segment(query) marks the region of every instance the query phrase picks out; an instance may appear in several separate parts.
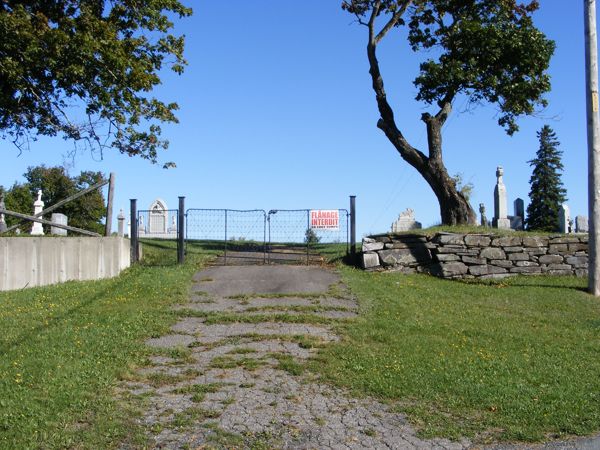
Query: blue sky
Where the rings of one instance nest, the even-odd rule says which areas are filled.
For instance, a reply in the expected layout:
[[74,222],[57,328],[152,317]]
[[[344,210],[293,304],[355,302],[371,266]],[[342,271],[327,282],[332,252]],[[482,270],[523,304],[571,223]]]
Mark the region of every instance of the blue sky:
[[[176,22],[176,33],[186,34],[186,55],[189,65],[182,77],[166,72],[156,96],[180,103],[179,124],[162,127],[171,147],[159,159],[177,162],[177,168],[166,170],[142,160],[107,152],[102,160],[80,153],[73,162],[67,158],[73,174],[85,169],[117,173],[115,207],[127,210],[130,198],[137,198],[141,209],[147,208],[155,197],[163,198],[171,208],[176,208],[178,194],[186,196],[186,207],[248,209],[347,208],[349,195],[357,195],[357,222],[359,236],[373,232],[385,232],[401,211],[410,207],[425,227],[439,222],[439,206],[433,193],[412,167],[403,161],[376,125],[378,116],[366,60],[366,29],[352,22],[354,18],[341,10],[340,1],[306,0],[299,9],[298,2],[265,0],[216,2],[183,0],[194,9],[193,17]],[[587,155],[585,109],[583,14],[582,1],[545,0],[535,18],[538,27],[558,44],[551,66],[552,90],[548,95],[549,107],[538,116],[520,119],[521,132],[509,138],[496,123],[496,109],[485,106],[466,112],[464,99],[458,99],[444,130],[444,158],[450,174],[459,173],[474,186],[472,205],[486,204],[489,217],[493,212],[493,192],[496,166],[503,165],[511,215],[513,199],[523,197],[527,206],[531,169],[527,162],[533,158],[538,147],[536,132],[546,123],[554,129],[560,141],[565,169],[563,176],[572,216],[587,213]],[[379,57],[389,99],[395,110],[399,127],[414,146],[426,151],[425,128],[419,118],[426,108],[414,100],[416,92],[412,83],[422,56],[411,53],[401,35],[387,37],[380,46]],[[20,180],[29,165],[61,165],[73,145],[59,138],[42,138],[21,155],[8,141],[1,141],[0,184],[7,186]]]

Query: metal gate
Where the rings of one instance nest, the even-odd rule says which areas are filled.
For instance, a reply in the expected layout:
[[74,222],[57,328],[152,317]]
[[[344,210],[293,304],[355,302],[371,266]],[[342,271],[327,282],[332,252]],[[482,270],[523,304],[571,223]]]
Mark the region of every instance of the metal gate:
[[216,252],[218,256],[216,262],[220,264],[266,264],[266,212],[262,210],[201,209],[188,209],[186,213],[186,243],[191,240],[198,241],[204,249]]
[[324,249],[345,253],[349,253],[349,212],[344,209],[337,210],[339,220],[336,228],[320,229],[311,227],[311,210],[271,210],[267,213],[263,210],[199,209],[194,208],[186,210],[186,247],[192,240],[202,248],[217,255],[215,264],[264,264],[287,263],[291,264],[306,263],[318,263],[323,261],[322,253]]
[[323,262],[323,252],[329,249],[337,250],[333,247],[343,247],[346,255],[349,251],[349,213],[346,209],[328,210],[337,212],[337,218],[333,227],[327,228],[321,228],[315,227],[311,215],[316,214],[315,210],[301,209],[303,210],[270,210],[267,217],[268,231],[267,257],[269,263],[294,263],[303,262],[307,264]]

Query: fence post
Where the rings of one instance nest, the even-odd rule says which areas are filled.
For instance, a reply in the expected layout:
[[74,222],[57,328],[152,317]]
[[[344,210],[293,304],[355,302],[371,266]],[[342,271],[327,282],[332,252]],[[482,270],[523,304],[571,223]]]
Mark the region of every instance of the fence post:
[[307,262],[306,262],[308,266],[310,264],[310,260],[309,251],[310,241],[309,234],[311,229],[310,226],[310,210],[306,210],[307,214],[307,227],[305,235],[307,251],[306,249]]
[[350,197],[350,216],[351,222],[350,221],[351,244],[351,248],[350,250],[352,258],[355,258],[356,254],[356,196],[352,195]]
[[137,205],[137,199],[130,199],[130,231],[131,257],[131,264],[135,263],[139,261],[139,253],[138,230]]
[[115,173],[111,172],[109,179],[109,183],[107,199],[107,209],[105,231],[105,236],[110,236],[112,231],[113,209],[113,204],[115,184]]
[[184,223],[185,211],[185,196],[179,196],[178,222],[178,226],[177,230],[178,236],[177,240],[178,264],[183,264],[185,259],[184,250],[184,233],[185,227]]

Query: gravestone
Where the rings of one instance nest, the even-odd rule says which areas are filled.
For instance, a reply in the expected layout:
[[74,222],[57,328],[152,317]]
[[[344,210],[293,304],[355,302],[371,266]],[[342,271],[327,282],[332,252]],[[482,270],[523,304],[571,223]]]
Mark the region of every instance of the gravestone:
[[139,216],[138,225],[138,234],[145,234],[146,232],[145,224],[144,223],[144,216],[142,215]]
[[121,209],[117,218],[118,222],[118,231],[117,233],[119,237],[123,237],[124,236],[125,216],[123,210]]
[[156,199],[150,206],[149,222],[148,227],[148,234],[166,234],[168,225],[168,209],[165,202],[160,199]]
[[[5,216],[4,214],[0,214],[0,233],[4,233],[7,229],[7,225],[5,221]],[[0,209],[4,210],[6,208],[4,199],[4,195],[0,195]]]
[[571,233],[570,225],[571,221],[569,208],[567,204],[563,203],[560,208],[559,213],[559,231],[562,233]]
[[[42,190],[38,190],[36,202],[35,200],[34,205],[34,216],[42,212],[44,208],[44,203],[41,199],[42,194]],[[41,223],[37,222],[33,222],[33,225],[30,234],[33,235],[44,235],[43,227]]]
[[510,229],[511,224],[508,218],[507,201],[506,187],[503,182],[503,168],[499,165],[496,172],[497,182],[494,191],[494,212],[493,227],[501,229]]
[[513,203],[514,211],[514,216],[508,216],[511,224],[511,229],[516,230],[523,230],[524,226],[524,202],[521,198],[517,198]]
[[486,214],[486,209],[484,204],[480,202],[479,207],[479,211],[481,215],[480,224],[482,227],[486,227],[488,226],[488,222]]
[[[63,225],[68,225],[68,219],[66,215],[58,213],[53,213],[51,217],[51,222]],[[65,229],[60,228],[52,226],[51,229],[51,234],[61,236],[67,236],[67,230]]]
[[520,217],[524,220],[524,203],[523,199],[519,198],[516,198],[513,204],[514,206],[514,216],[516,216]]
[[587,216],[578,215],[575,220],[575,224],[576,232],[579,233],[588,233],[589,231],[589,227],[588,220]]
[[173,215],[171,218],[171,225],[168,231],[171,234],[176,234],[177,230],[177,224],[176,219],[177,219],[176,215]]
[[416,221],[414,215],[414,210],[408,208],[398,216],[398,219],[392,224],[391,231],[394,232],[398,232],[407,231],[415,229],[422,229],[422,224]]

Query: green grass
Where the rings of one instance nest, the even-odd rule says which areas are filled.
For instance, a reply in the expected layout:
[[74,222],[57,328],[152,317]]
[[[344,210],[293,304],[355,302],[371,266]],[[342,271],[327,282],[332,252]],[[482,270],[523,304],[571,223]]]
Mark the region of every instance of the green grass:
[[209,410],[198,407],[192,407],[174,415],[174,416],[169,425],[171,427],[178,429],[183,429],[188,428],[197,423],[210,419],[218,418],[221,414],[221,412],[213,410]]
[[0,293],[0,406],[0,448],[113,448],[126,437],[135,444],[143,441],[141,435],[132,424],[132,412],[124,401],[115,400],[114,389],[119,379],[130,377],[136,367],[141,366],[153,352],[142,343],[146,337],[163,335],[178,317],[168,307],[186,298],[191,277],[200,262],[199,249],[192,251],[186,265],[178,266],[174,264],[173,242],[165,242],[158,248],[145,246],[146,264],[129,269],[117,278],[93,282],[71,282],[55,286]]
[[236,359],[227,355],[214,357],[209,366],[211,368],[228,369],[240,367],[246,370],[251,371],[255,370],[265,365],[264,359],[258,359],[246,357]]
[[290,355],[279,353],[270,353],[268,356],[277,360],[278,362],[277,369],[285,371],[295,376],[299,376],[303,373],[305,368],[304,364],[297,361]]
[[170,392],[177,394],[192,394],[191,401],[198,403],[204,400],[207,393],[213,393],[217,392],[228,384],[225,383],[210,383],[206,384],[198,384],[190,385],[180,388],[178,388]]
[[332,319],[307,313],[291,314],[283,312],[279,313],[269,313],[248,315],[243,313],[236,313],[208,312],[185,309],[181,309],[176,312],[181,317],[200,317],[205,319],[204,324],[209,325],[231,323],[258,323],[267,322],[290,323],[331,324],[351,320],[353,318],[343,319]]
[[406,413],[424,436],[474,436],[481,441],[492,439],[532,441],[555,435],[583,435],[598,431],[600,424],[600,302],[584,292],[585,280],[568,277],[518,277],[495,283],[463,283],[416,275],[411,276],[389,273],[367,273],[352,269],[342,269],[343,278],[360,302],[361,318],[341,326],[343,338],[340,342],[323,347],[311,367],[326,379],[360,394],[368,394],[393,403],[401,411]]

